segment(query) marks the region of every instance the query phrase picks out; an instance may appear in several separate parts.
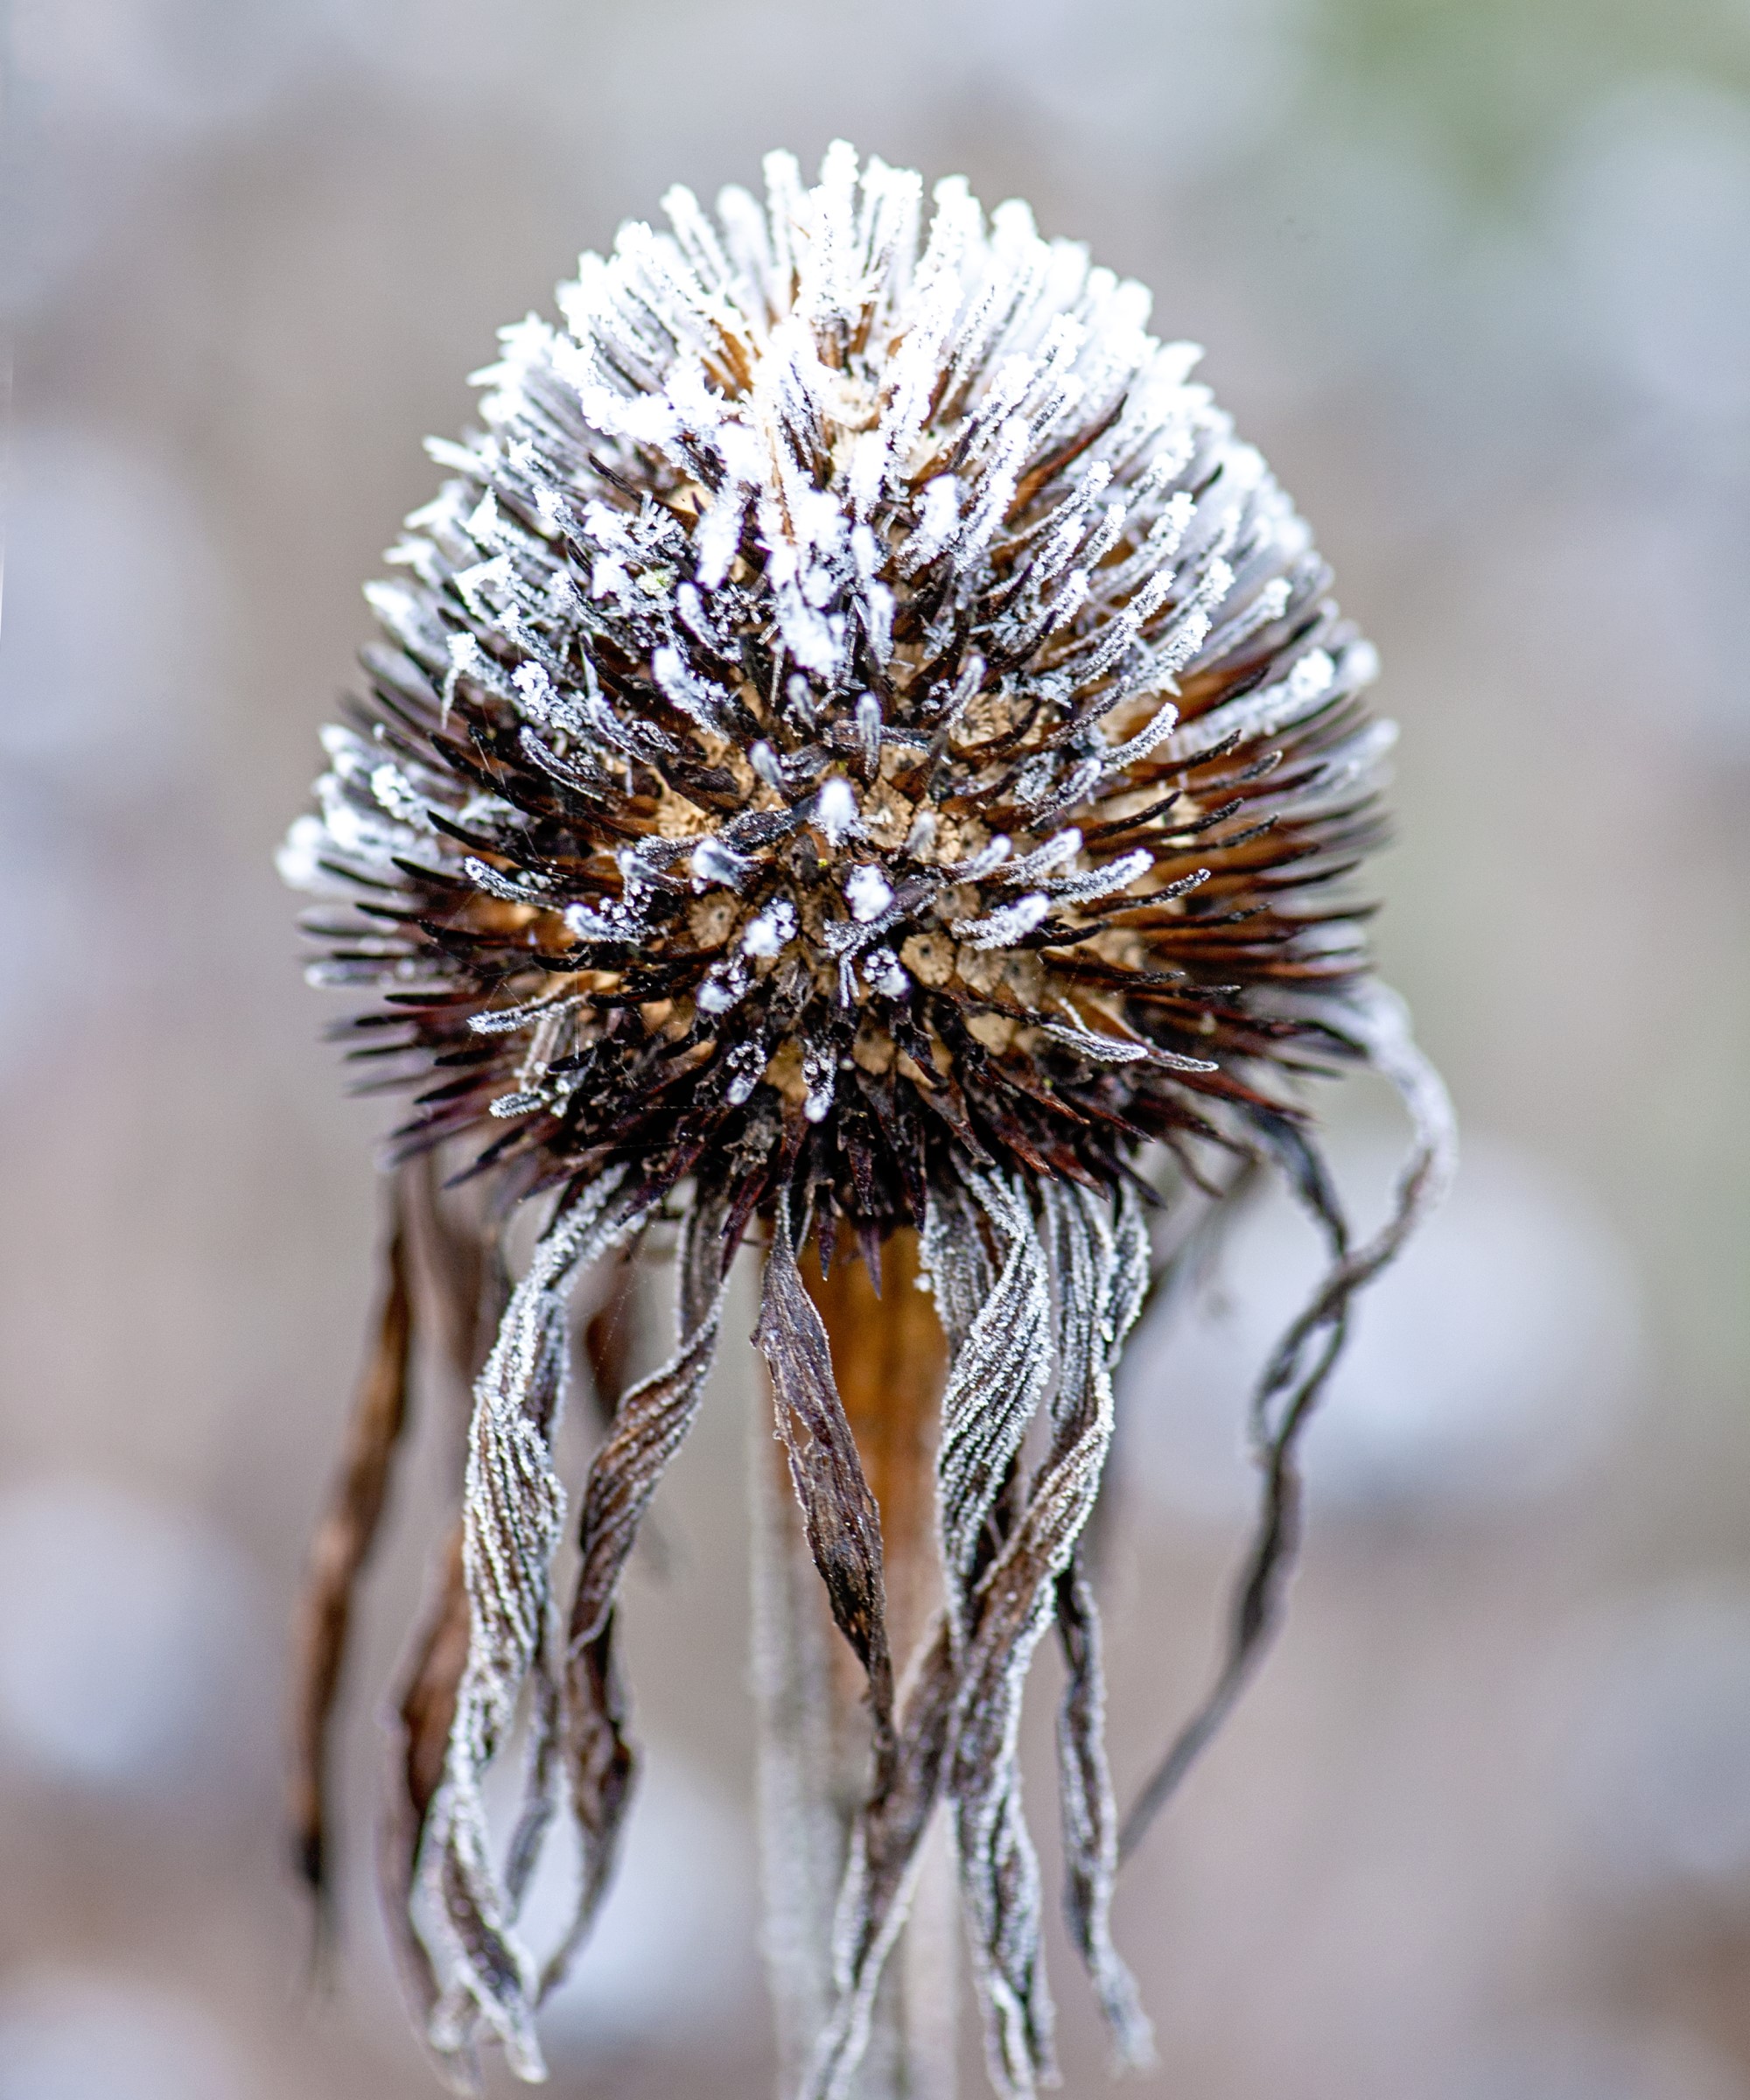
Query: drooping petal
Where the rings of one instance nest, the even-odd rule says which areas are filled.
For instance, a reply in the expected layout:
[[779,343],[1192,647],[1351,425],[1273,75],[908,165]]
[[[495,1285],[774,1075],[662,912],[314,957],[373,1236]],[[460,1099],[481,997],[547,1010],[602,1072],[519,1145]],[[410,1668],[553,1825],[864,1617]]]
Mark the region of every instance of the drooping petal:
[[1302,1184],[1303,1201],[1326,1225],[1335,1256],[1307,1304],[1283,1335],[1255,1390],[1251,1409],[1254,1460],[1262,1478],[1261,1503],[1253,1540],[1235,1590],[1224,1658],[1210,1690],[1166,1752],[1125,1815],[1120,1835],[1120,1859],[1129,1858],[1201,1750],[1215,1734],[1258,1664],[1281,1619],[1287,1578],[1298,1549],[1301,1492],[1298,1444],[1342,1349],[1353,1298],[1390,1264],[1421,1223],[1443,1200],[1458,1164],[1456,1123],[1444,1082],[1413,1040],[1403,1001],[1385,987],[1371,983],[1354,991],[1345,1011],[1344,1026],[1369,1067],[1392,1084],[1411,1124],[1411,1143],[1387,1220],[1371,1239],[1350,1250],[1329,1196]]
[[356,1582],[374,1543],[383,1510],[395,1454],[407,1419],[414,1323],[402,1175],[392,1187],[385,1278],[372,1350],[358,1390],[346,1449],[326,1513],[312,1540],[296,1642],[298,1662],[294,1697],[295,1760],[291,1797],[292,1832],[297,1865],[319,1900],[326,1896],[328,1808],[326,1774],[330,1727],[344,1659]]
[[564,1376],[566,1289],[572,1273],[635,1228],[649,1199],[622,1195],[626,1170],[614,1166],[598,1177],[565,1205],[542,1236],[507,1308],[497,1340],[476,1385],[464,1501],[463,1569],[469,1608],[468,1644],[447,1746],[443,1780],[430,1808],[419,1870],[453,1974],[430,2020],[430,2035],[439,2054],[461,2054],[481,2022],[504,2043],[512,2067],[524,2078],[545,2076],[532,2020],[537,1983],[534,1963],[513,1929],[514,1907],[492,1859],[481,1789],[483,1780],[511,1725],[519,1693],[550,1629],[550,1569],[563,1521],[564,1497],[551,1461],[551,1439]]
[[[1050,2004],[1043,1977],[1039,1868],[1022,1811],[1017,1750],[1024,1679],[1095,1502],[1113,1429],[1112,1366],[1146,1284],[1146,1242],[1135,1196],[1126,1190],[1117,1200],[1118,1230],[1110,1222],[1111,1200],[1072,1185],[1046,1184],[1040,1194],[1060,1339],[1050,1449],[1029,1486],[1018,1523],[982,1586],[988,1597],[961,1693],[962,1717],[947,1785],[955,1806],[962,1887],[987,2025],[987,2058],[1000,2091],[1026,2096],[1053,2076]],[[1096,1704],[1074,1684],[1079,1774],[1093,1782],[1077,1796],[1078,1809],[1092,1821],[1095,1851],[1068,1857],[1073,1916],[1078,1903],[1086,1928],[1080,1945],[1123,2048],[1136,2053],[1145,2042],[1130,1979],[1111,1948],[1108,1915],[1111,1873],[1110,1822],[1100,1815],[1099,1781],[1103,1758]]]
[[411,1915],[413,1889],[431,1804],[441,1784],[459,1684],[467,1658],[469,1617],[462,1553],[464,1523],[458,1513],[442,1558],[437,1593],[417,1640],[396,1715],[396,1738],[392,1759],[394,1780],[379,1844],[379,1872],[384,1908],[406,1986],[423,2027],[442,1991],[433,1963]]
[[811,1556],[826,1587],[835,1622],[850,1644],[867,1675],[876,1732],[877,1787],[881,1785],[892,1753],[892,1668],[888,1640],[880,1519],[835,1380],[826,1329],[797,1270],[786,1206],[778,1205],[755,1342],[766,1360],[774,1390],[779,1434],[784,1444]]
[[[950,1628],[962,1643],[970,1634],[973,1589],[989,1548],[990,1528],[1023,1438],[1051,1381],[1053,1352],[1048,1264],[1033,1222],[1026,1179],[968,1167],[962,1187],[934,1198],[925,1223],[922,1254],[953,1354],[942,1407],[942,1424],[937,1466],[942,1541]],[[984,1251],[988,1232],[994,1254]],[[995,1284],[984,1286],[994,1266]]]
[[[1098,1606],[1084,1562],[1085,1538],[1079,1536],[1055,1584],[1055,1614],[1068,1674],[1058,1719],[1060,1785],[1064,1838],[1066,1919],[1106,2019],[1119,2062],[1145,2064],[1152,2056],[1152,2038],[1132,1978],[1111,1942],[1110,1909],[1116,1865],[1116,1811],[1104,1739],[1104,1695]],[[1046,1194],[1062,1353],[1054,1414],[1059,1446],[1103,1423],[1110,1441],[1113,1404],[1112,1382],[1121,1349],[1147,1292],[1150,1248],[1139,1202],[1129,1187],[1121,1192],[1110,1225],[1104,1202],[1082,1189],[1052,1187]]]
[[[390,1789],[378,1844],[379,1879],[384,1912],[410,2002],[422,2027],[442,1992],[438,1977],[412,1917],[412,1895],[429,1811],[441,1783],[458,1687],[468,1652],[469,1612],[462,1557],[464,1526],[461,1507],[472,1387],[490,1348],[509,1294],[495,1217],[472,1222],[453,1214],[441,1198],[437,1158],[424,1152],[408,1162],[402,1179],[416,1264],[422,1326],[430,1326],[441,1343],[440,1358],[467,1410],[460,1414],[454,1434],[455,1516],[437,1562],[431,1600],[412,1645],[394,1718]],[[456,2067],[465,2086],[472,2067]]]
[[559,1714],[569,1802],[584,1847],[580,1886],[567,1934],[545,1966],[541,1988],[543,1998],[562,1978],[592,1924],[615,1864],[621,1826],[635,1779],[637,1757],[625,1732],[626,1701],[614,1654],[614,1601],[620,1577],[650,1500],[691,1427],[715,1359],[726,1290],[725,1206],[718,1196],[701,1193],[687,1215],[676,1312],[677,1348],[668,1361],[620,1396],[609,1432],[594,1456],[584,1491],[579,1532],[581,1556],[564,1646]]
[[1117,1810],[1105,1743],[1105,1694],[1099,1607],[1079,1549],[1057,1582],[1055,1613],[1068,1674],[1057,1728],[1065,1869],[1064,1910],[1067,1926],[1088,1973],[1111,2037],[1115,2058],[1121,2066],[1142,2068],[1154,2060],[1152,2030],[1132,1976],[1112,1943],[1110,1912],[1117,1862]]
[[958,1674],[945,1614],[908,1680],[888,1785],[868,1799],[853,1826],[834,1923],[834,1979],[837,1995],[802,2087],[800,2100],[844,2100],[866,2048],[880,1975],[906,1919],[922,1857],[923,1838],[939,1804],[952,1726]]
[[937,1472],[947,1598],[942,1623],[908,1688],[890,1788],[872,1796],[855,1828],[836,1928],[839,1996],[804,2090],[810,2100],[835,2100],[848,2089],[864,2046],[882,1967],[906,1916],[928,1822],[939,1796],[952,1803],[976,1980],[987,2020],[987,2054],[1003,2092],[1021,2094],[1051,2074],[1050,2010],[1038,1952],[1038,1867],[1020,1812],[1014,1760],[1021,1688],[1032,1655],[1051,1619],[1053,1585],[1088,1516],[1110,1429],[1110,1399],[1097,1424],[1059,1435],[1032,1486],[1020,1493],[1018,1459],[1029,1424],[1052,1386],[1055,1361],[1049,1264],[1025,1181],[968,1166],[930,1208],[921,1251],[951,1349]]

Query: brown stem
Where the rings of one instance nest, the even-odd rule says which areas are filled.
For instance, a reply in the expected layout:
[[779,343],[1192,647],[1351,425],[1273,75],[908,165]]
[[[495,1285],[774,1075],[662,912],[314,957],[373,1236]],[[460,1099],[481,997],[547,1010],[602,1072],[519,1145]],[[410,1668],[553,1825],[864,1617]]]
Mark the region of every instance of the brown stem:
[[[863,1669],[835,1628],[809,1554],[767,1396],[756,1417],[753,1446],[755,1678],[760,1731],[760,1783],[768,1958],[777,2014],[784,2092],[794,2091],[831,2005],[830,1947],[833,1909],[852,1822],[870,1781],[871,1727]],[[836,1380],[881,1522],[890,1642],[900,1674],[919,1647],[941,1597],[934,1525],[934,1457],[947,1351],[931,1298],[919,1290],[916,1235],[900,1231],[883,1247],[881,1297],[862,1262],[841,1258],[823,1280],[812,1247],[805,1252],[802,1270],[828,1334]],[[889,1964],[854,2100],[953,2100],[956,1932],[946,1835],[939,1834],[901,1940]]]

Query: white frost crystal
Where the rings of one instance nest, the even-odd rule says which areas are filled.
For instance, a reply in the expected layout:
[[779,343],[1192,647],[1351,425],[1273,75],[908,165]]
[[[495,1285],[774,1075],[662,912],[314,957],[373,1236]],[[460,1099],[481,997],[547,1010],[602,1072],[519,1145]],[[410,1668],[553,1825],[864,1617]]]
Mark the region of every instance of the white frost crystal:
[[893,892],[891,884],[879,868],[865,864],[853,868],[844,879],[844,889],[854,919],[864,924],[878,918],[892,901]]

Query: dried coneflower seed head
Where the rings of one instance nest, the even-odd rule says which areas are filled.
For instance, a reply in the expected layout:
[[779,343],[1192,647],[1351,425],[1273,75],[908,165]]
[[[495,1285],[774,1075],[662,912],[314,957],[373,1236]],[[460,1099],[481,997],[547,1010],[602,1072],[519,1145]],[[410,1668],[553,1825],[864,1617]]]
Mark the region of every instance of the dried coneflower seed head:
[[[716,1340],[727,1257],[756,1215],[772,1236],[761,1326],[806,1515],[839,1622],[871,1672],[876,1767],[842,1909],[842,1996],[811,2089],[836,2093],[851,2071],[922,1826],[939,1797],[951,1802],[998,2083],[1026,2091],[1050,2054],[1011,1726],[1028,1655],[1055,1614],[1071,1656],[1072,1919],[1120,2040],[1138,2049],[1141,2026],[1104,1927],[1114,1848],[1088,1591],[1074,1556],[1110,1432],[1111,1364],[1149,1279],[1137,1164],[1160,1140],[1192,1175],[1211,1146],[1281,1163],[1330,1228],[1343,1282],[1296,1341],[1265,1401],[1294,1400],[1376,1248],[1348,1255],[1294,1094],[1301,1068],[1410,1059],[1368,972],[1349,872],[1380,836],[1374,773],[1389,734],[1362,707],[1375,655],[1339,618],[1306,526],[1191,372],[1196,352],[1148,333],[1149,298],[1007,202],[987,218],[961,180],[939,184],[926,228],[920,178],[838,145],[809,190],[788,155],[770,157],[766,201],[728,189],[713,220],[676,189],[666,233],[631,225],[560,294],[561,326],[532,318],[506,331],[475,434],[430,448],[452,475],[390,557],[402,575],[368,594],[385,630],[354,726],[327,732],[332,767],[282,856],[290,880],[346,903],[315,976],[380,995],[357,1025],[422,1088],[403,1149],[463,1140],[508,1193],[561,1192],[476,1390],[460,1567],[471,1630],[438,1786],[417,1809],[415,1845],[438,1946],[430,2032],[458,2057],[486,2030],[532,2075],[540,1973],[514,1933],[515,1896],[548,1796],[502,1875],[486,1848],[478,1785],[532,1678],[589,1858],[579,1930],[607,1872],[627,1766],[608,1646],[614,1585],[639,1514],[697,1400]],[[841,1225],[876,1259],[884,1235],[916,1224],[952,1352],[939,1476],[948,1609],[911,1707],[896,1715],[882,1621],[879,1535],[792,1252],[813,1222],[826,1259]],[[585,1489],[579,1597],[561,1632],[546,1587],[564,1502],[550,1465],[568,1276],[677,1203],[687,1216],[676,1357],[624,1402]],[[1041,1414],[1047,1456],[1017,1492],[1023,1439]]]
[[1369,774],[1387,736],[1359,704],[1375,655],[1337,617],[1306,526],[1189,371],[1196,353],[1147,333],[1148,296],[1039,234],[1018,202],[985,218],[962,183],[944,183],[920,245],[919,178],[833,150],[815,192],[774,157],[768,206],[728,191],[715,224],[676,191],[668,235],[634,225],[562,292],[563,328],[532,318],[507,331],[475,437],[430,449],[454,474],[393,556],[406,578],[369,592],[391,641],[371,658],[374,695],[357,730],[332,730],[322,809],[295,830],[286,861],[296,879],[342,888],[364,914],[317,976],[387,990],[418,1066],[439,1068],[409,1137],[478,1131],[498,1159],[564,1172],[607,1157],[673,1182],[708,1150],[738,1155],[742,1202],[799,1180],[832,1215],[875,1232],[914,1219],[956,1145],[1034,1172],[1115,1181],[1128,1152],[1279,1095],[1281,1062],[1338,1046],[1320,1025],[1363,963],[1355,914],[1332,879],[1378,838]]

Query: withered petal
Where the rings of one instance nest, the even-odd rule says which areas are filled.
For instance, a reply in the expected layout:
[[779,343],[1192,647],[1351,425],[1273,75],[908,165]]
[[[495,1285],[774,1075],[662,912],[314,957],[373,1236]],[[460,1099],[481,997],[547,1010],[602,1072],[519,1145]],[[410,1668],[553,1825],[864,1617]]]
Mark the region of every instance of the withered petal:
[[290,1817],[296,1864],[321,1906],[326,1899],[329,1735],[346,1649],[355,1586],[375,1537],[385,1504],[395,1454],[407,1420],[414,1317],[410,1278],[405,1175],[390,1186],[390,1233],[384,1259],[385,1275],[372,1350],[358,1390],[342,1461],[311,1547],[297,1630]]
[[766,1261],[760,1313],[753,1338],[770,1369],[779,1435],[783,1442],[810,1552],[824,1583],[836,1624],[854,1649],[867,1676],[876,1732],[877,1785],[881,1785],[892,1753],[892,1667],[888,1640],[880,1519],[835,1380],[826,1332],[818,1310],[803,1288],[794,1251],[787,1208],[779,1205]]
[[1225,1655],[1210,1690],[1158,1763],[1124,1817],[1119,1843],[1120,1862],[1132,1856],[1153,1822],[1237,1700],[1278,1628],[1298,1544],[1301,1490],[1297,1447],[1345,1342],[1351,1301],[1395,1259],[1424,1218],[1443,1200],[1458,1162],[1456,1125],[1449,1096],[1437,1071],[1412,1040],[1402,1001],[1383,986],[1372,984],[1354,994],[1347,1017],[1369,1066],[1393,1084],[1410,1121],[1412,1141],[1390,1214],[1375,1237],[1351,1250],[1336,1199],[1320,1168],[1290,1175],[1290,1185],[1326,1233],[1334,1257],[1310,1300],[1284,1332],[1253,1395],[1253,1452],[1262,1481],[1258,1522],[1232,1598]]

